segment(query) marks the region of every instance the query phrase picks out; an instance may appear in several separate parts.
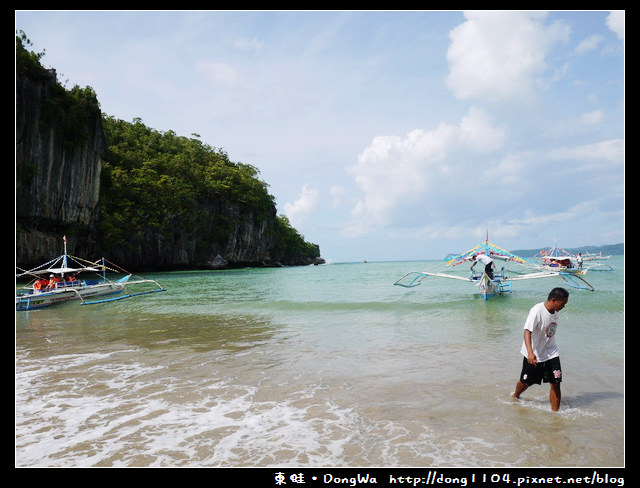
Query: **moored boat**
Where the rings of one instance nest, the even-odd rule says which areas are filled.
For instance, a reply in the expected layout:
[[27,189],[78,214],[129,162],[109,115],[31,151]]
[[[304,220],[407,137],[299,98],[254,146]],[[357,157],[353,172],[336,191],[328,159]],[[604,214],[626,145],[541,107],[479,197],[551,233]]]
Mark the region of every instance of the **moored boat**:
[[28,311],[76,300],[83,305],[106,302],[150,293],[166,291],[156,281],[135,276],[119,268],[103,258],[95,262],[91,262],[67,254],[65,237],[63,254],[44,264],[29,270],[20,270],[16,274],[16,284],[24,279],[30,281],[16,286],[16,311]]

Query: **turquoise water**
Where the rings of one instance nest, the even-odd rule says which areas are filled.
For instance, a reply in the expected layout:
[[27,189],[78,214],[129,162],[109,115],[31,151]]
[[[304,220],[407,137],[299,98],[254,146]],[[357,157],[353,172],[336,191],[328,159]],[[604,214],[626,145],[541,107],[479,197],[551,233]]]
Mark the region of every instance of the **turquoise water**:
[[307,267],[149,274],[169,291],[90,307],[71,303],[59,307],[16,314],[16,466],[459,466],[624,466],[624,259],[619,255],[608,261],[615,271],[586,274],[596,292],[572,290],[569,305],[562,311],[557,340],[563,365],[562,404],[558,414],[549,410],[547,385],[531,387],[517,403],[509,399],[519,375],[523,323],[529,308],[562,282],[558,278],[513,282],[513,294],[483,301],[472,284],[430,277],[414,290],[392,285],[400,277],[411,270],[443,270],[442,261],[331,264]]

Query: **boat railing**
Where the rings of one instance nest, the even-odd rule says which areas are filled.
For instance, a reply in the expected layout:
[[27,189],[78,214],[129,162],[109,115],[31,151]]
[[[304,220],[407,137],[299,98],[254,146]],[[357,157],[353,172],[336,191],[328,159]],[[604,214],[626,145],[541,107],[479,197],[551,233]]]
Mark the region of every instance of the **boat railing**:
[[74,286],[78,286],[82,283],[78,280],[75,280],[71,281],[66,281],[57,283],[56,286],[58,288],[65,288]]

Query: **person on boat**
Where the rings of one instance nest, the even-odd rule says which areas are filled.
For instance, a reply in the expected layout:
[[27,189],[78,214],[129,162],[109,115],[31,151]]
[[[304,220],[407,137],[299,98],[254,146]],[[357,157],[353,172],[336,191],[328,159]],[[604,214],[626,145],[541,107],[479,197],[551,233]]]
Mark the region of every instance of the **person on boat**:
[[47,285],[47,289],[54,289],[58,287],[58,283],[61,283],[62,280],[61,280],[60,276],[56,276],[53,274],[51,274]]
[[558,349],[555,339],[558,325],[559,312],[564,308],[568,301],[569,293],[563,288],[553,288],[549,294],[546,301],[538,303],[531,308],[524,325],[524,336],[520,352],[524,356],[519,380],[512,395],[513,399],[519,399],[522,393],[533,384],[550,383],[549,399],[552,411],[558,411],[561,399],[561,393],[560,384],[562,380],[562,373]]
[[578,253],[577,257],[577,261],[578,269],[580,269],[581,271],[583,264],[583,258],[581,254],[582,253]]
[[474,262],[470,269],[473,271],[474,266],[476,265],[478,261],[485,265],[484,271],[490,279],[494,278],[493,272],[493,268],[495,268],[495,265],[492,259],[488,255],[484,254],[477,254],[477,253],[472,256],[471,260]]
[[57,282],[54,275],[52,274],[51,274],[47,285],[47,289],[53,289],[57,287]]
[[37,279],[34,283],[33,287],[35,292],[41,292],[41,290],[47,286],[48,282],[47,280],[43,279]]

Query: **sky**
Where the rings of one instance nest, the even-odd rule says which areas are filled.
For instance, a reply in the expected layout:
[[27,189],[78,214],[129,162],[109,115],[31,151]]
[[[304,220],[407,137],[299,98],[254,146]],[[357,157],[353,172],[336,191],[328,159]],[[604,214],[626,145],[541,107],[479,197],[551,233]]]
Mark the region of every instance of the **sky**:
[[45,52],[41,64],[57,70],[58,79],[66,88],[92,86],[104,114],[130,122],[137,118],[154,130],[200,139],[206,145],[224,150],[232,161],[254,165],[275,199],[278,215],[286,215],[305,240],[319,245],[322,257],[331,262],[443,259],[447,254],[465,251],[486,240],[508,250],[604,245],[624,242],[624,11],[504,11],[15,11],[16,31],[24,31],[35,52]]

